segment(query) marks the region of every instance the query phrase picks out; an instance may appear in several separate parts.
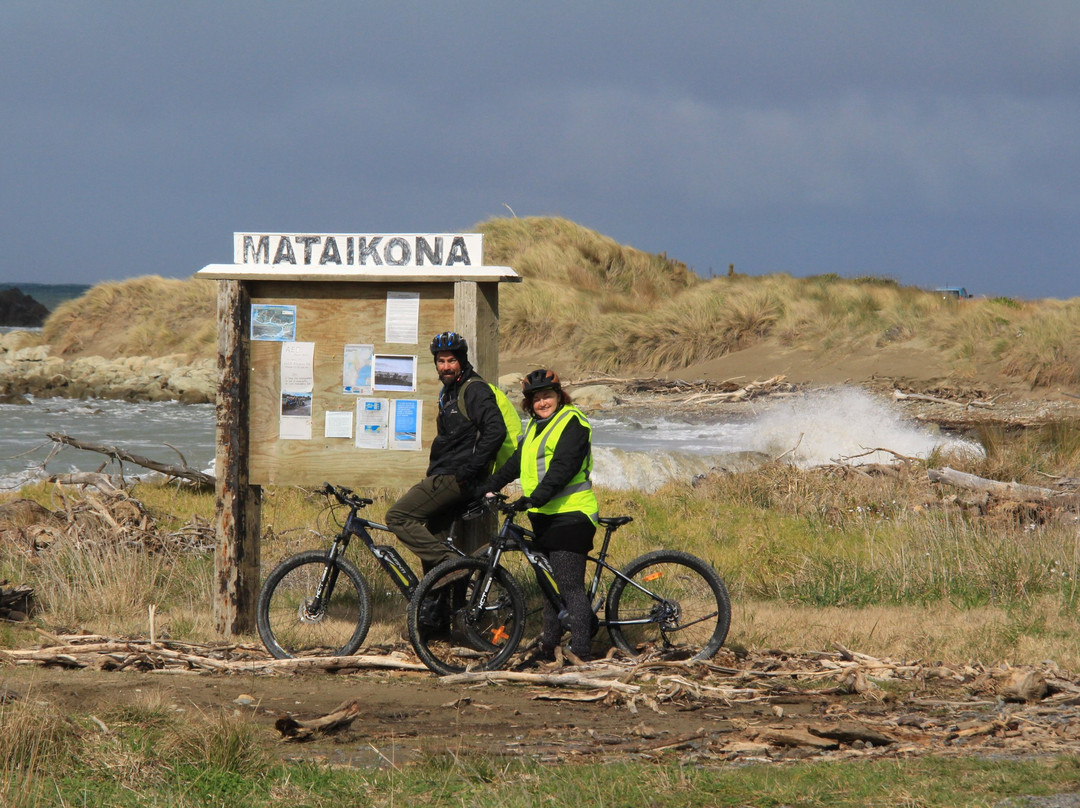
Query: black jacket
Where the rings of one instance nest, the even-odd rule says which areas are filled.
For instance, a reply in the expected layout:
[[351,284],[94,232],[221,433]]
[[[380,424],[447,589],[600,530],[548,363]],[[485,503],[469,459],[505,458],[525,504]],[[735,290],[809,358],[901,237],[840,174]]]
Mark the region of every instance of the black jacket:
[[[458,480],[467,484],[476,484],[490,473],[496,454],[506,437],[506,426],[492,390],[479,376],[468,363],[457,380],[443,388],[438,399],[437,434],[431,445],[428,475],[452,474]],[[460,386],[471,377],[478,379],[465,389],[465,403],[469,419],[458,410],[458,395]]]

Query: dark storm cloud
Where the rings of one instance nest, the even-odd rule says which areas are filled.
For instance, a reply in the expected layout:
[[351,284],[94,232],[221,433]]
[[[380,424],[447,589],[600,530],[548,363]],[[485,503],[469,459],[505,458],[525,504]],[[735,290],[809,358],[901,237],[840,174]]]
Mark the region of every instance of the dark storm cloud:
[[492,216],[560,214],[633,246],[684,260],[704,274],[734,264],[743,272],[883,274],[920,286],[954,282],[991,294],[1074,296],[1080,167],[1075,146],[1080,130],[1080,7],[1072,3],[495,3],[8,3],[0,9],[0,149],[0,233],[6,245],[0,280],[91,281],[150,273],[181,276],[230,257],[232,231],[459,231]]

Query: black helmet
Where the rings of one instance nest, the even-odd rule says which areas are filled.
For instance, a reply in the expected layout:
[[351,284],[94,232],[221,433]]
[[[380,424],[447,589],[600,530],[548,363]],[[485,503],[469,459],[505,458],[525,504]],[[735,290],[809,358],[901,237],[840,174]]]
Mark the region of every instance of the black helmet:
[[555,389],[557,392],[561,390],[560,380],[555,372],[547,369],[539,369],[531,372],[522,380],[522,393],[527,395],[545,389]]
[[431,342],[430,349],[433,356],[441,352],[452,352],[462,358],[467,354],[468,348],[466,339],[461,335],[452,331],[447,331],[436,335]]

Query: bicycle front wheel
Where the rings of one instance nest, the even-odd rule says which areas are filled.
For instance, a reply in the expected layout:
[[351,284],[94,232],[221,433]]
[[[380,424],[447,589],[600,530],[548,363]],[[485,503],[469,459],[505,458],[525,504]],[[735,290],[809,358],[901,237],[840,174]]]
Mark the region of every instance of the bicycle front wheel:
[[259,634],[268,651],[277,659],[306,656],[351,656],[362,644],[370,626],[372,611],[369,590],[363,575],[350,561],[339,557],[332,570],[333,585],[321,603],[315,603],[319,585],[329,560],[325,551],[311,550],[288,558],[274,569],[262,585],[257,604],[257,626]]
[[675,550],[661,550],[648,553],[630,562],[612,584],[605,606],[609,632],[616,647],[629,654],[636,655],[651,651],[675,658],[702,660],[709,659],[719,650],[727,636],[731,613],[730,600],[725,584],[712,567],[700,558]]
[[441,675],[473,671],[488,671],[500,669],[518,648],[525,628],[525,603],[520,585],[508,571],[500,567],[494,568],[489,577],[487,561],[478,558],[467,557],[448,560],[438,565],[423,578],[410,601],[408,611],[408,630],[414,650],[427,667]]

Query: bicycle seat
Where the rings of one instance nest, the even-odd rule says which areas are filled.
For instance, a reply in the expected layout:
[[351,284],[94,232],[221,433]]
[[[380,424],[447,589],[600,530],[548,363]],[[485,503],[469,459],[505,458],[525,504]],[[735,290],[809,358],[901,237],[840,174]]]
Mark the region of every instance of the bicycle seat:
[[599,517],[598,522],[602,525],[610,527],[617,527],[633,521],[633,517],[624,515],[625,516],[611,517]]

